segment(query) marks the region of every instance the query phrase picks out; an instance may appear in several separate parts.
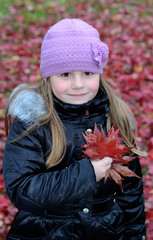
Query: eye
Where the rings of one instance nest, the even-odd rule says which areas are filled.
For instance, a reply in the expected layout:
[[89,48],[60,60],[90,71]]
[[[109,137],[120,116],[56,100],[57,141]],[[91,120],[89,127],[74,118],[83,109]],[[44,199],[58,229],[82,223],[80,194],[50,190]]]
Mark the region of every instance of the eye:
[[67,73],[62,73],[61,76],[63,77],[67,77],[71,76],[71,73],[69,72],[65,72]]
[[90,76],[94,74],[91,72],[85,72],[85,73],[86,76]]

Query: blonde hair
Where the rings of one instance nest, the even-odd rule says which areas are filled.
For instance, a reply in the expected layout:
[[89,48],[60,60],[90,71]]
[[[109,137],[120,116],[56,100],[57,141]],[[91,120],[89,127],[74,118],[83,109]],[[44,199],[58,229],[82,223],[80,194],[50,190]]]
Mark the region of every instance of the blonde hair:
[[[38,126],[44,125],[46,124],[50,124],[50,126],[52,137],[52,149],[50,153],[46,162],[46,166],[49,168],[54,166],[60,163],[64,157],[66,150],[66,139],[64,126],[61,121],[53,105],[53,97],[51,89],[51,83],[50,78],[46,78],[39,84],[31,85],[29,84],[25,85],[17,90],[9,100],[6,110],[5,119],[6,134],[8,134],[8,130],[11,124],[11,117],[8,113],[9,111],[9,107],[14,98],[18,95],[18,93],[24,90],[34,91],[40,94],[43,98],[46,106],[48,110],[48,112],[44,117],[38,118],[36,122],[26,129],[18,138],[12,141],[16,141],[28,134]],[[136,125],[134,117],[129,107],[125,104],[123,100],[116,96],[113,90],[109,84],[101,78],[101,86],[106,92],[108,96],[110,104],[110,109],[107,121],[107,131],[111,130],[110,129],[112,124],[114,124],[115,128],[120,128],[120,134],[123,138],[125,142],[128,147],[132,147],[131,151],[139,155],[144,155],[144,153],[140,151],[133,145],[135,141],[135,136],[137,132],[136,129]],[[135,134],[133,134],[133,130],[135,130]]]

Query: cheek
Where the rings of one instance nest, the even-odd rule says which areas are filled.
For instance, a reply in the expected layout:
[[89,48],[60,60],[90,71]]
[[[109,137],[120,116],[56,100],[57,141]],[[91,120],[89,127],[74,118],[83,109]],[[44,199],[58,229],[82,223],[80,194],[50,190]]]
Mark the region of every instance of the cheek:
[[91,90],[91,91],[96,92],[97,92],[99,88],[100,82],[99,78],[97,79],[95,79],[91,81],[90,82],[88,86]]
[[53,83],[52,84],[52,89],[55,95],[57,92],[58,94],[62,94],[64,92],[68,89],[68,84],[64,81],[57,81]]

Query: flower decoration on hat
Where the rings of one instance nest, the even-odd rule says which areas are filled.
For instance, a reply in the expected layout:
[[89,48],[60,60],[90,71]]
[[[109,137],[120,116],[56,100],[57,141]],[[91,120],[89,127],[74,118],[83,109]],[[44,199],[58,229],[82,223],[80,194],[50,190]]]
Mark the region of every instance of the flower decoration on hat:
[[108,58],[109,51],[108,47],[105,43],[98,41],[100,42],[96,42],[96,41],[92,43],[92,48],[94,55],[94,59],[98,64],[99,67],[102,68],[105,66]]

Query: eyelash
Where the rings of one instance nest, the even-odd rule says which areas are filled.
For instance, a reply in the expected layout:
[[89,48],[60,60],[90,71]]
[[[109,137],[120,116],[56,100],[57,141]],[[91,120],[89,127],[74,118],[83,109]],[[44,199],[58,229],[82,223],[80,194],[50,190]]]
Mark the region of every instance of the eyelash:
[[[65,72],[67,73],[62,73],[61,76],[64,77],[70,77],[68,76],[72,73],[69,72]],[[86,76],[90,76],[94,73],[91,72],[84,72]]]
[[68,77],[70,73],[68,72],[66,73],[62,73],[61,76],[64,77]]
[[91,72],[85,72],[85,75],[90,76],[94,73]]

